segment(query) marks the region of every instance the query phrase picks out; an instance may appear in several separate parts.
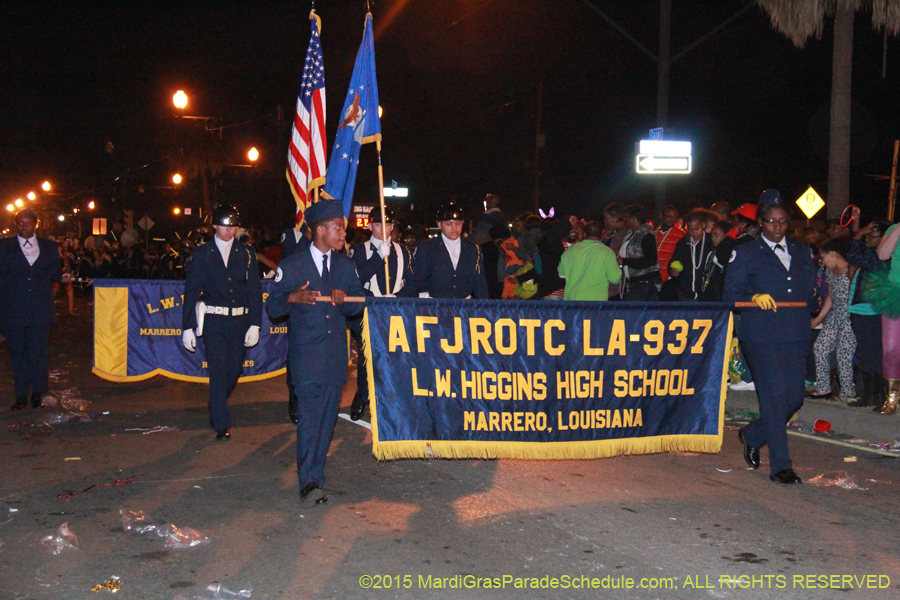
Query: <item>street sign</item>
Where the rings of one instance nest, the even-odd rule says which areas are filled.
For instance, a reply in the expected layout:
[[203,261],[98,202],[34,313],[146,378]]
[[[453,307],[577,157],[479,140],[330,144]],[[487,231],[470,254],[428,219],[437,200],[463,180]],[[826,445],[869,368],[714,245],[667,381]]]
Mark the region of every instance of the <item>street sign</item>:
[[[664,141],[660,139],[640,140],[638,153],[636,157],[636,173],[641,174],[690,174],[692,169],[691,142],[679,141]],[[651,130],[652,135],[656,130]]]
[[186,215],[191,215],[192,213],[192,209],[190,208],[184,208],[183,212],[185,216]]
[[692,160],[690,156],[686,157],[669,157],[639,154],[636,159],[636,172],[639,174],[690,174],[692,166]]
[[809,220],[810,219],[825,205],[825,203],[815,190],[810,186],[806,192],[797,199],[796,203]]
[[149,229],[153,227],[155,223],[149,216],[145,214],[137,223],[144,231],[149,231]]
[[650,129],[649,134],[650,140],[663,140],[664,136],[664,128],[653,128],[655,129]]
[[106,235],[107,231],[107,220],[104,218],[94,218],[92,224],[92,235]]
[[384,196],[387,197],[408,197],[408,188],[400,187],[395,188],[383,188]]

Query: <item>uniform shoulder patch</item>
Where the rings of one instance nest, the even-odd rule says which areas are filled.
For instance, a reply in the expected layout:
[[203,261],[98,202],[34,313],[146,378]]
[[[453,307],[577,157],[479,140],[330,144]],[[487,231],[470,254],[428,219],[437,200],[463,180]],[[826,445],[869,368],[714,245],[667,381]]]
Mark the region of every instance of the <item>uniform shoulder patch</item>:
[[275,283],[280,282],[283,277],[283,273],[280,267],[278,267],[276,271],[276,273],[274,279]]

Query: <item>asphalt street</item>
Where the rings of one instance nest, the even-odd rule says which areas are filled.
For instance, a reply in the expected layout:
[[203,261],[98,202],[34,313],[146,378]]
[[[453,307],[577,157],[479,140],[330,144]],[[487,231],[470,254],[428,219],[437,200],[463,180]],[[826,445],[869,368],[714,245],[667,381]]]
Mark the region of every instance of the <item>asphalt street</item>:
[[[112,591],[91,588],[118,577],[118,598],[171,599],[211,583],[252,592],[252,599],[337,598],[405,599],[558,598],[900,598],[899,496],[900,461],[889,453],[872,451],[863,441],[890,442],[900,434],[900,416],[886,417],[824,403],[808,403],[798,418],[805,422],[827,417],[835,428],[830,437],[808,434],[789,438],[796,471],[804,479],[846,471],[858,489],[836,486],[780,486],[769,481],[766,466],[754,473],[743,463],[734,421],[728,421],[721,454],[672,453],[587,461],[421,460],[378,462],[371,454],[371,432],[363,425],[339,418],[326,467],[329,503],[310,509],[300,508],[295,463],[295,429],[287,419],[285,377],[238,386],[230,401],[234,422],[232,440],[218,443],[208,425],[205,386],[158,377],[141,383],[115,384],[91,375],[90,306],[79,301],[80,317],[62,317],[51,333],[52,393],[76,387],[97,419],[41,426],[53,409],[7,412],[13,400],[11,370],[5,345],[0,343],[0,389],[6,426],[0,434],[0,600],[101,598]],[[171,550],[157,534],[125,532],[119,510],[142,511],[156,522],[197,530],[209,543]],[[40,541],[66,523],[78,538],[79,548],[51,555]],[[739,416],[755,409],[754,393],[729,393],[728,413]],[[344,391],[344,414],[356,387],[352,377]]]

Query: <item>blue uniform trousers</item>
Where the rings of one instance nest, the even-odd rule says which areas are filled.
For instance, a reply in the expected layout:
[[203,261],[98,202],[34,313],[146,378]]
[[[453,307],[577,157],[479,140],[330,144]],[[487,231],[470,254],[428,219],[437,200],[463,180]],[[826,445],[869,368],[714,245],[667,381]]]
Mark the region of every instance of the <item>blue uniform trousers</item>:
[[357,361],[357,388],[356,397],[360,398],[368,405],[368,388],[366,358],[363,350],[362,317],[347,318],[347,325],[353,339],[356,341],[358,354]]
[[12,361],[14,377],[15,395],[17,399],[25,397],[31,393],[40,393],[48,391],[49,329],[49,324],[42,325],[28,325],[20,327],[7,327],[3,332],[7,339]]
[[775,341],[770,342],[742,341],[742,347],[746,353],[748,362],[753,365],[754,380],[759,401],[760,418],[751,422],[744,428],[743,435],[746,444],[756,447],[769,446],[770,473],[774,474],[792,467],[788,449],[786,424],[792,415],[802,407],[804,395],[805,362],[808,350],[806,341]]
[[324,465],[333,433],[343,389],[343,385],[329,385],[305,382],[294,385],[298,400],[297,449],[297,463],[300,491],[312,482],[322,489],[325,483]]
[[207,360],[207,368],[210,382],[209,397],[209,408],[212,427],[218,431],[231,427],[231,418],[227,405],[227,399],[242,372],[245,353],[244,339],[250,324],[249,316],[231,316],[208,314],[205,319],[203,335]]

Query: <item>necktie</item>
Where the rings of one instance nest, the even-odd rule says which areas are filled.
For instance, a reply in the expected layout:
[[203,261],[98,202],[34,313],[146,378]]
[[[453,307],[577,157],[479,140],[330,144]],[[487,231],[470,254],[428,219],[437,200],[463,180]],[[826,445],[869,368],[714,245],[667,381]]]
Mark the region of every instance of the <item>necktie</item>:
[[31,244],[30,240],[25,240],[24,245],[24,247],[30,247],[31,245]]
[[323,284],[326,286],[328,285],[329,276],[328,263],[328,256],[323,254],[322,261],[323,259],[322,267],[322,271],[321,275]]
[[784,246],[780,244],[776,244],[774,249],[777,251],[780,251],[784,252],[785,250]]

